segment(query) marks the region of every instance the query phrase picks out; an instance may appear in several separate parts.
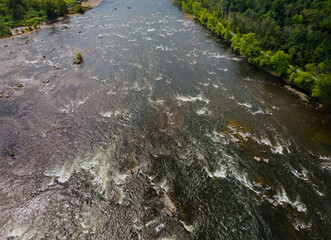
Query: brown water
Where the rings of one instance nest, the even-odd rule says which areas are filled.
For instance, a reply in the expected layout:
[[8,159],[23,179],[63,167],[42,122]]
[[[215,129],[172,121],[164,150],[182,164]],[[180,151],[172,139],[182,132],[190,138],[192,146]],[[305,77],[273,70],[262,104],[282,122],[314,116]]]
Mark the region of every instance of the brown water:
[[[317,104],[303,102],[285,89],[282,81],[252,66],[233,53],[227,45],[185,15],[168,0],[106,1],[83,15],[75,15],[64,21],[45,26],[37,33],[0,41],[0,90],[3,96],[0,100],[0,239],[11,239],[326,239],[330,236],[331,116],[318,108]],[[177,208],[172,215],[163,200],[166,193]],[[84,65],[73,65],[73,57],[80,51],[84,58]],[[127,171],[139,165],[139,174]],[[13,151],[16,157],[10,157],[5,147]],[[15,87],[19,83],[23,83],[23,88]],[[260,162],[255,161],[254,157],[261,158]]]

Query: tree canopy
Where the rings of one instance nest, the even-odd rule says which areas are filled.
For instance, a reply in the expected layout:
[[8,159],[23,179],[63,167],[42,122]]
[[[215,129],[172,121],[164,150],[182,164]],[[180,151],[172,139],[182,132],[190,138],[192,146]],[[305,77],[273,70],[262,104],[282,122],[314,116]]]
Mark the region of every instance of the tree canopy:
[[202,24],[203,24],[226,40],[231,42],[231,47],[236,51],[247,58],[252,62],[262,67],[266,67],[272,69],[280,76],[286,78],[291,82],[309,93],[314,97],[322,99],[326,99],[331,97],[331,83],[330,79],[331,65],[331,1],[327,0],[176,0],[180,7],[186,12],[196,15]]

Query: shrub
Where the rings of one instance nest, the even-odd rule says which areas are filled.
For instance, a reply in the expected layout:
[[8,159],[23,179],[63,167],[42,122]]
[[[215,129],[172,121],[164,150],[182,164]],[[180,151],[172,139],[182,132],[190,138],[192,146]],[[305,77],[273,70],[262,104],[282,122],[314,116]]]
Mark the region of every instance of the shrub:
[[83,59],[83,57],[81,53],[79,51],[76,55],[76,60],[82,61]]
[[83,57],[81,53],[79,51],[76,55],[76,57],[74,63],[75,64],[79,64],[83,62]]
[[81,13],[81,14],[84,13],[84,9],[81,4],[79,4],[74,7],[74,12]]

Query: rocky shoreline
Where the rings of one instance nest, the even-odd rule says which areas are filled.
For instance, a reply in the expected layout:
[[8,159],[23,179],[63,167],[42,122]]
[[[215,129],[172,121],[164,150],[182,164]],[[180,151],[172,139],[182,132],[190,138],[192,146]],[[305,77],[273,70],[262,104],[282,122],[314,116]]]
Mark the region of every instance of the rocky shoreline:
[[[21,26],[19,27],[11,28],[12,35],[7,37],[4,37],[3,39],[17,36],[22,35],[30,34],[36,32],[40,31],[41,29],[39,26],[35,28],[28,31],[24,31],[29,27],[25,26]],[[89,10],[95,7],[100,4],[103,0],[87,0],[86,2],[82,2],[80,3],[82,7],[83,7],[85,11]],[[71,13],[66,15],[52,20],[46,21],[40,24],[41,25],[45,25],[54,23],[60,21],[62,21],[69,17],[73,15],[78,14],[78,12],[74,13]]]

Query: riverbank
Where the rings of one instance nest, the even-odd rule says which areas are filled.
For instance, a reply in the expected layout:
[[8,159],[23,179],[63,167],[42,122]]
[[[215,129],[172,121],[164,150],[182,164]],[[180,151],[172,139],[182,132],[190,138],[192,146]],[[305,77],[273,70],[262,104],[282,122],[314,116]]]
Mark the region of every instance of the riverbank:
[[[28,34],[41,30],[39,25],[44,25],[49,24],[66,19],[68,17],[78,13],[82,14],[87,11],[95,7],[100,4],[103,0],[92,0],[84,1],[80,0],[78,1],[66,1],[65,5],[61,5],[61,12],[55,11],[53,15],[48,15],[51,13],[47,13],[47,17],[43,12],[36,12],[26,18],[24,16],[24,22],[16,20],[11,22],[4,22],[4,20],[0,21],[0,38],[4,38],[11,37],[19,35]],[[50,6],[45,10],[50,11],[52,7],[57,6],[56,5]],[[31,9],[28,11],[36,11]],[[0,6],[5,8],[5,5]]]
[[312,63],[308,64],[304,67],[302,67],[295,65],[291,62],[291,57],[293,53],[289,54],[281,50],[277,50],[272,51],[261,47],[260,42],[256,34],[252,32],[245,34],[236,31],[231,18],[222,18],[220,12],[214,11],[212,13],[210,9],[203,7],[204,5],[199,2],[195,1],[188,2],[184,0],[175,0],[174,2],[183,12],[195,15],[197,20],[203,25],[226,41],[230,43],[232,49],[239,54],[258,67],[268,71],[268,72],[281,78],[287,83],[315,98],[322,102],[331,99],[331,76],[328,71],[322,72]]
[[85,2],[82,2],[81,4],[82,6],[87,8],[91,8],[95,7],[100,4],[103,0],[89,0]]

